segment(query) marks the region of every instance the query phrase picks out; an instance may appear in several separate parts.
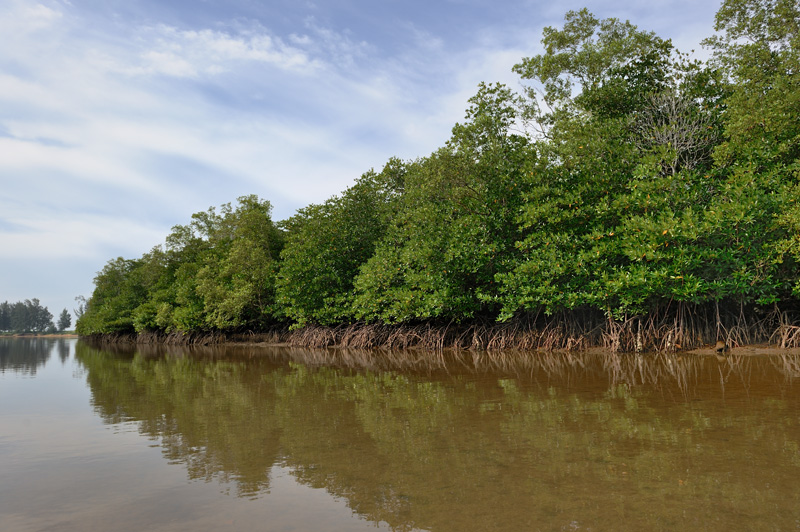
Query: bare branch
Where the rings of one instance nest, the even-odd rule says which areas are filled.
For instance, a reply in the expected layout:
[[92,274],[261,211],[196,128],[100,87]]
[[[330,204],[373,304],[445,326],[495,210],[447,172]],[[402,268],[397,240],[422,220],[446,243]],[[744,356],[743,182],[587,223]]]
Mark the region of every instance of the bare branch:
[[665,174],[672,175],[683,169],[691,170],[708,160],[710,147],[716,142],[716,133],[711,116],[701,111],[691,99],[671,91],[667,91],[652,95],[648,99],[648,106],[635,117],[633,125],[634,142],[639,149],[646,151],[662,148],[667,148],[662,164]]

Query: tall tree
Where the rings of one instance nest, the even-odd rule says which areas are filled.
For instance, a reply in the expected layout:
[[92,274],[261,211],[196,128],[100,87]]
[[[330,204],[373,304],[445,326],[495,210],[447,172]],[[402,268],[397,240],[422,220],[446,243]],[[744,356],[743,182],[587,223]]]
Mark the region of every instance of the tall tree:
[[0,331],[11,331],[11,307],[7,301],[2,302],[4,303],[0,303]]
[[84,313],[86,309],[86,304],[87,302],[84,296],[81,295],[74,298],[77,303],[78,303],[78,307],[74,309],[75,316],[79,319]]
[[130,260],[119,257],[108,262],[94,278],[95,289],[87,302],[84,314],[79,318],[76,324],[77,333],[84,335],[134,332],[133,311],[146,299],[146,291],[139,280],[138,272],[142,264],[140,260]]
[[240,327],[262,327],[274,319],[275,311],[275,282],[277,271],[277,260],[283,246],[283,236],[271,220],[271,204],[252,195],[238,198],[238,204],[235,209],[228,205],[223,206],[222,215],[213,222],[214,227],[209,236],[213,251],[209,252],[197,274],[197,295],[202,298],[205,326],[213,329],[222,330]]
[[794,0],[725,0],[717,14],[715,27],[720,34],[706,41],[715,51],[714,60],[730,76],[731,94],[726,100],[725,139],[713,154],[726,179],[720,209],[731,222],[724,225],[727,244],[749,250],[757,267],[749,267],[739,274],[743,288],[755,286],[760,300],[769,303],[787,295],[787,283],[794,283],[794,295],[800,295],[800,279],[797,273],[800,260],[800,209],[797,199],[800,195],[800,65],[800,5]]
[[218,212],[213,207],[193,215],[191,224],[175,226],[167,238],[166,251],[159,246],[135,260],[117,259],[108,263],[95,279],[95,289],[76,325],[80,334],[155,331],[182,331],[219,330],[262,325],[272,317],[274,310],[274,290],[275,264],[283,244],[282,233],[272,224],[270,203],[254,196],[239,197],[237,207],[225,203]]
[[661,90],[667,82],[670,68],[670,55],[673,50],[671,42],[660,38],[653,33],[642,31],[628,21],[622,22],[615,18],[600,20],[585,9],[567,12],[563,28],[546,27],[542,33],[545,53],[524,59],[513,68],[524,79],[538,82],[528,90],[533,118],[547,128],[566,114],[581,113],[599,114],[607,117],[625,115],[636,109],[648,95]]
[[463,320],[473,317],[494,317],[498,308],[494,277],[499,272],[508,271],[515,260],[515,243],[519,238],[516,221],[522,201],[524,175],[533,156],[527,138],[516,131],[519,97],[502,84],[480,84],[478,92],[471,100],[464,123],[456,125],[446,146],[413,166],[406,175],[406,190],[397,213],[371,259],[362,267],[356,282],[355,308],[359,318],[370,321],[398,322],[431,319]]
[[701,261],[690,252],[697,237],[698,211],[706,203],[713,188],[703,176],[709,170],[718,116],[708,106],[718,93],[697,91],[701,81],[714,77],[673,49],[671,42],[617,19],[598,20],[586,10],[567,12],[563,28],[544,29],[544,54],[525,59],[514,69],[533,84],[528,114],[544,127],[536,145],[539,158],[529,177],[531,185],[519,220],[527,234],[519,244],[524,256],[513,272],[498,277],[503,294],[505,319],[520,311],[553,313],[587,306],[614,316],[645,313],[671,298],[698,298],[695,284],[684,282]]
[[376,245],[384,235],[405,189],[406,176],[412,166],[392,158],[380,172],[370,171],[361,176],[353,186],[322,204],[307,206],[283,224],[288,234],[286,247],[281,256],[282,262],[277,284],[278,302],[284,315],[299,324],[336,324],[355,320],[352,306],[354,281],[362,265],[373,255]]
[[9,306],[10,330],[17,332],[44,332],[53,326],[52,320],[53,316],[46,307],[41,306],[40,301],[34,297],[33,299],[17,302]]
[[68,329],[71,325],[71,319],[72,321],[71,315],[65,307],[61,313],[58,320],[57,327],[58,331],[64,331]]

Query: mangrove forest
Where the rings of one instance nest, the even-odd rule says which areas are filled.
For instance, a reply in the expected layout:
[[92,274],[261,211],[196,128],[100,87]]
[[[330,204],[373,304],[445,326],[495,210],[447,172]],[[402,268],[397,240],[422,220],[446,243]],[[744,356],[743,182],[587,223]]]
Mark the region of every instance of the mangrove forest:
[[110,260],[95,277],[95,289],[77,323],[77,333],[148,340],[207,341],[234,336],[268,338],[300,345],[365,347],[582,348],[601,345],[617,351],[680,350],[721,341],[728,345],[764,342],[785,346],[800,345],[800,8],[794,0],[725,0],[717,12],[714,30],[704,42],[706,60],[676,49],[671,41],[617,19],[599,19],[585,9],[567,12],[562,27],[545,27],[540,54],[522,58],[513,68],[520,78],[520,92],[498,83],[481,83],[443,147],[415,160],[390,159],[382,169],[367,171],[339,195],[301,209],[287,220],[273,221],[270,202],[253,195],[194,214],[188,224],[175,226],[164,242],[139,258]]

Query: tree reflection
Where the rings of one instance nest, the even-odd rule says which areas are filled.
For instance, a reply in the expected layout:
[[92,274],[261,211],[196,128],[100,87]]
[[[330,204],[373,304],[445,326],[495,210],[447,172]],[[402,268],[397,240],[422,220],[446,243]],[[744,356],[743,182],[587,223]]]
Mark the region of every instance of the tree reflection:
[[58,338],[56,341],[56,347],[59,358],[63,364],[68,360],[70,353],[70,342],[63,338]]
[[79,342],[75,357],[88,369],[87,379],[93,393],[93,406],[106,423],[137,421],[142,433],[161,442],[164,454],[171,462],[184,463],[191,479],[233,481],[241,496],[252,496],[269,488],[268,472],[279,456],[279,427],[274,425],[275,416],[266,415],[262,407],[274,403],[274,392],[261,384],[258,372],[248,371],[242,363],[223,361],[207,361],[184,356],[159,357],[151,353],[143,355],[123,349],[114,352],[102,351]]
[[55,341],[54,339],[40,338],[0,338],[0,373],[7,371],[31,375],[35,375],[38,368],[43,367],[50,357]]
[[708,357],[669,355],[444,353],[433,358],[421,353],[243,348],[147,348],[109,353],[79,343],[76,356],[86,368],[96,410],[107,422],[136,421],[144,435],[159,439],[168,460],[186,465],[190,478],[234,482],[240,496],[256,497],[270,489],[269,469],[276,463],[290,468],[300,482],[330,491],[367,519],[386,522],[396,530],[481,530],[558,529],[572,524],[599,529],[708,528],[738,527],[737,515],[758,515],[766,504],[776,510],[772,522],[789,529],[800,498],[792,487],[800,468],[800,421],[796,414],[800,395],[792,384],[798,358]]

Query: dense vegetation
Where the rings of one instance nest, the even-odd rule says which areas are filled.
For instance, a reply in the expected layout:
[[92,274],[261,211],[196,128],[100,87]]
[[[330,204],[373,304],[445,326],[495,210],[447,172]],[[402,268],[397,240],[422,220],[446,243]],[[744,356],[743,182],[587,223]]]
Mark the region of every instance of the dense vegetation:
[[52,333],[68,329],[71,324],[71,314],[65,309],[61,312],[57,324],[53,322],[53,316],[49,311],[47,307],[43,307],[38,299],[34,298],[31,300],[19,301],[15,303],[4,302],[0,304],[0,332],[21,333]]
[[616,348],[679,348],[725,336],[730,342],[768,338],[775,330],[791,328],[800,292],[800,8],[794,0],[725,0],[716,16],[716,35],[704,41],[713,54],[703,63],[675,50],[671,42],[617,19],[599,20],[586,10],[567,12],[563,28],[545,28],[542,54],[523,59],[513,68],[530,87],[521,95],[500,84],[482,84],[445,146],[426,157],[411,161],[390,160],[380,172],[368,171],[343,193],[322,204],[307,206],[285,222],[272,223],[269,203],[253,196],[195,215],[189,226],[175,226],[166,243],[137,260],[112,259],[95,278],[96,288],[77,327],[81,334],[259,331],[278,325],[300,327],[357,324],[374,327],[479,323],[509,332],[556,331],[565,339],[599,341]]

